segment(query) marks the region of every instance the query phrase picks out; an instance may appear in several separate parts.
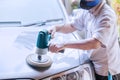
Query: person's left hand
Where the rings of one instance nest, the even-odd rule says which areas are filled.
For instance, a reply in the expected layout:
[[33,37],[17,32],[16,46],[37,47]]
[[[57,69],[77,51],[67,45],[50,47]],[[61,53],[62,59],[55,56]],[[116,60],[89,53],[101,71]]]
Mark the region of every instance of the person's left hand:
[[62,44],[50,44],[49,47],[49,51],[53,52],[51,53],[56,53],[64,49],[64,44],[60,43]]

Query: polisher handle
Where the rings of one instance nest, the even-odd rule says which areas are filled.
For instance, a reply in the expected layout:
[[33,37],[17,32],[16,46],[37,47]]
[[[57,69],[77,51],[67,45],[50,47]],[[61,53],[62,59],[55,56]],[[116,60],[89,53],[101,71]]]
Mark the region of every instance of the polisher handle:
[[38,35],[36,46],[37,47],[42,49],[47,48],[48,48],[48,42],[49,42],[51,38],[51,34],[47,32],[49,31],[45,30],[42,30],[44,31],[40,31]]

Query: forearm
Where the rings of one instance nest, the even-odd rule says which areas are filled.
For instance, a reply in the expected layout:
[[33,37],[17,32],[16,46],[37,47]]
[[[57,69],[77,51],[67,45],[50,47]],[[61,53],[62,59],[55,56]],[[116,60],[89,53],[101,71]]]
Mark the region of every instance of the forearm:
[[69,48],[78,49],[87,50],[99,48],[101,45],[101,44],[98,40],[94,39],[91,38],[91,39],[81,41],[69,42],[64,44],[64,48]]
[[55,53],[60,51],[61,50],[65,49],[66,48],[78,49],[85,50],[97,49],[97,48],[101,47],[101,42],[93,38],[92,38],[88,40],[80,41],[70,42],[70,41],[65,43],[59,44],[51,44],[49,48],[50,51],[54,53],[55,51]]
[[68,33],[72,32],[76,30],[71,24],[65,24],[67,25],[57,26],[56,27],[56,32],[67,33]]

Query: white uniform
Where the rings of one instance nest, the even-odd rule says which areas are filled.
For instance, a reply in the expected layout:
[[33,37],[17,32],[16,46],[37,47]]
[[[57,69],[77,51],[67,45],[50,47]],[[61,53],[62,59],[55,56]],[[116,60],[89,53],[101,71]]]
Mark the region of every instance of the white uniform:
[[91,59],[94,65],[95,69],[95,70],[98,75],[106,76],[108,75],[108,71],[113,75],[120,73],[120,50],[118,42],[118,32],[116,22],[117,22],[116,19],[116,15],[112,9],[104,2],[103,1],[97,9],[93,8],[90,11],[86,10],[82,10],[79,17],[76,19],[75,20],[72,24],[73,26],[79,30],[85,29],[86,33],[86,38],[91,38],[91,37],[95,38],[101,42],[102,44],[100,48],[96,49],[89,50],[87,51],[90,58],[90,61]]

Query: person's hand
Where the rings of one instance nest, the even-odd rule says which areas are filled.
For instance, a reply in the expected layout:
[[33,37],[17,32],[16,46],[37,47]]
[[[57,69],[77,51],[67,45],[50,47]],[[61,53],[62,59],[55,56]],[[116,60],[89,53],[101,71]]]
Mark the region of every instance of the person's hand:
[[49,49],[49,51],[53,52],[51,53],[56,53],[62,50],[64,50],[64,44],[60,43],[62,44],[50,44]]
[[54,38],[54,35],[56,31],[56,27],[51,28],[53,29],[48,30],[48,31],[51,35],[52,38]]

